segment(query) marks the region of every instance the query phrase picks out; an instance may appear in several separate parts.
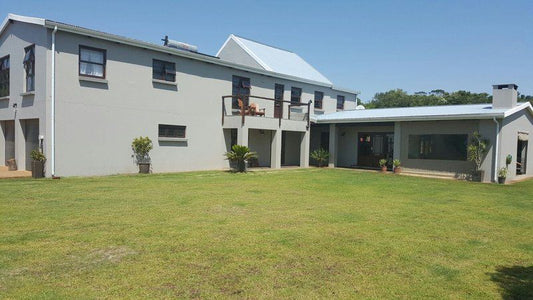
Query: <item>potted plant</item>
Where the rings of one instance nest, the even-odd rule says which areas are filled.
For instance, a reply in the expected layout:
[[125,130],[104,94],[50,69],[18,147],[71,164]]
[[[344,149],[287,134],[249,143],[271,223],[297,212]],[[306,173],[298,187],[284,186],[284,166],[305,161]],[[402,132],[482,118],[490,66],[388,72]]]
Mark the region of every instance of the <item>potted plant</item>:
[[232,145],[231,151],[225,153],[226,159],[235,164],[234,170],[238,172],[246,172],[246,163],[252,159],[257,158],[257,154],[255,152],[251,152],[247,146],[239,145]]
[[388,163],[387,159],[380,159],[379,162],[378,162],[382,172],[385,173],[387,172],[387,161]]
[[318,167],[322,167],[326,165],[326,163],[328,160],[330,155],[328,151],[324,149],[320,148],[311,152],[310,157],[316,161],[318,166]]
[[482,182],[484,176],[484,170],[481,170],[481,165],[485,156],[488,152],[489,140],[485,139],[476,131],[472,135],[471,141],[467,148],[467,160],[474,162],[474,168],[472,176],[472,181]]
[[142,137],[134,138],[132,145],[132,149],[136,157],[136,160],[139,167],[139,173],[145,174],[150,173],[151,159],[150,161],[149,153],[153,148],[152,142],[149,137]]
[[399,159],[394,159],[393,162],[393,169],[395,174],[397,174],[401,173],[401,163]]
[[36,149],[32,151],[31,150],[30,156],[32,160],[32,177],[35,178],[43,178],[44,176],[44,166],[46,159],[45,155],[40,151],[40,150]]
[[506,179],[508,172],[508,168],[506,167],[499,169],[498,174],[498,183],[501,184],[505,184]]

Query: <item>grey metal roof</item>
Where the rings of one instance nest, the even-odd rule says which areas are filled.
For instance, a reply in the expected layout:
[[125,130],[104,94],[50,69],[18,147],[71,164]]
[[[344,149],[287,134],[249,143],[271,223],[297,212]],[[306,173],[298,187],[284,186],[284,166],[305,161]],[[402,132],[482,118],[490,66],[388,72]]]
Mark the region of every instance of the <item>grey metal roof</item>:
[[438,106],[405,107],[399,108],[368,109],[345,111],[315,116],[316,123],[340,123],[363,122],[370,122],[411,121],[440,120],[477,119],[504,118],[514,113],[523,109],[529,109],[533,114],[533,109],[530,103],[518,103],[515,108],[505,109],[503,108],[493,109],[491,104],[454,105]]
[[[266,70],[319,82],[327,84],[333,84],[328,79],[298,55],[296,53],[241,37],[231,34],[228,39],[228,40],[232,39],[245,51],[261,66]],[[221,47],[221,51],[227,43],[227,42]]]

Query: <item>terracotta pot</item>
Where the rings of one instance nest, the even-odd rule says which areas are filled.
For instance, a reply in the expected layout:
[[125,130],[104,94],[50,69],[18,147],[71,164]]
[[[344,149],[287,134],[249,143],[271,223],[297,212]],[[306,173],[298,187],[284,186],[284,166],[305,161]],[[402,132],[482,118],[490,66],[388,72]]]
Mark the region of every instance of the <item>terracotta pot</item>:
[[396,174],[400,174],[402,170],[401,167],[394,167],[394,173]]
[[386,173],[387,171],[387,166],[382,166],[381,168],[381,172]]
[[151,164],[149,163],[140,163],[138,164],[139,166],[139,173],[144,174],[149,174],[150,172],[150,168]]
[[32,161],[32,177],[35,178],[43,178],[44,176],[44,162],[40,161]]

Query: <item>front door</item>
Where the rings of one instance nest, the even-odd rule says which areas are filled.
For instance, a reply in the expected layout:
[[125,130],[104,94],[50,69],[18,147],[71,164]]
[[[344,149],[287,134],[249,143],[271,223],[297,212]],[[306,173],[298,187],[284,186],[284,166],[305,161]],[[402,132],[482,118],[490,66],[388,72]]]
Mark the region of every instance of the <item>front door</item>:
[[284,89],[284,85],[279,84],[275,84],[275,93],[274,97],[276,101],[275,100],[274,111],[274,118],[281,118],[283,114],[283,104],[282,100],[283,100]]
[[358,161],[357,165],[363,167],[378,168],[380,159],[386,159],[392,162],[393,155],[393,151],[394,133],[359,133],[358,138]]

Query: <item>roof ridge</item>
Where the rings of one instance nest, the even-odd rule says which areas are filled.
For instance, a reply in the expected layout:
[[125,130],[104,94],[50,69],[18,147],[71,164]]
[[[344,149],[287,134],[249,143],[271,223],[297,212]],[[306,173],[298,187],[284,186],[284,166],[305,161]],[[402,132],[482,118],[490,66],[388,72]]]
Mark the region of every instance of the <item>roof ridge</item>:
[[276,49],[283,51],[292,53],[297,55],[296,53],[290,50],[285,49],[275,46],[271,45],[261,42],[260,42],[256,40],[244,37],[234,34],[232,34],[234,37],[250,41],[261,45]]

